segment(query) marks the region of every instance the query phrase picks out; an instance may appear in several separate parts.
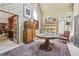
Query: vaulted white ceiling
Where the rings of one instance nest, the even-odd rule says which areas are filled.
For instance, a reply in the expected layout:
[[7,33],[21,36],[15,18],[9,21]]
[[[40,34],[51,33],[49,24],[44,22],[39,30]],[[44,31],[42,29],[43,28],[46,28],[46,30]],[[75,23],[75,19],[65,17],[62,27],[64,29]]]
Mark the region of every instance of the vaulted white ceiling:
[[44,17],[47,16],[57,16],[59,14],[67,12],[72,12],[73,10],[73,4],[69,3],[40,3],[39,5],[41,10]]

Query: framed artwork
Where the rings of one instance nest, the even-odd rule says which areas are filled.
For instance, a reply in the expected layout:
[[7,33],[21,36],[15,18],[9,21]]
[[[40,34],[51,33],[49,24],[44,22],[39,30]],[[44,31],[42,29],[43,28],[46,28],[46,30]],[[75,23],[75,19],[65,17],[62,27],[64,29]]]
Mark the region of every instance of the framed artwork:
[[24,5],[24,11],[23,9],[24,13],[23,12],[24,16],[25,17],[31,18],[32,13],[32,9],[26,5]]
[[47,19],[47,21],[53,21],[53,16],[48,16]]
[[66,22],[66,25],[70,25],[70,22]]

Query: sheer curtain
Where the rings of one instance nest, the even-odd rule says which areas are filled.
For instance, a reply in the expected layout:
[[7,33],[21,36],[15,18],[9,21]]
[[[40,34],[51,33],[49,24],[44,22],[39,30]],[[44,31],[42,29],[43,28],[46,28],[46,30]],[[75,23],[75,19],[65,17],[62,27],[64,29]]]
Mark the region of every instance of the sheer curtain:
[[37,13],[35,9],[34,8],[33,16],[36,21],[37,19]]

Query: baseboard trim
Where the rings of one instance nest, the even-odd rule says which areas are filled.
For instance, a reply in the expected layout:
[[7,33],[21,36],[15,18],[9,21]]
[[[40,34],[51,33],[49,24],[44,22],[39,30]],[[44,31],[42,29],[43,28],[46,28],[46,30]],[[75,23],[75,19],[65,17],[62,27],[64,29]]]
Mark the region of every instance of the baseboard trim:
[[34,41],[33,39],[32,41],[28,42],[24,42],[24,44],[28,44]]

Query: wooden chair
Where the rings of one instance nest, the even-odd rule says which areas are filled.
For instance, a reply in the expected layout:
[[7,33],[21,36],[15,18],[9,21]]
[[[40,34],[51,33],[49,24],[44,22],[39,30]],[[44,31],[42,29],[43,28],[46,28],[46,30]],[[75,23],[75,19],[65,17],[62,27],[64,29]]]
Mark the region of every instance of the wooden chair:
[[60,35],[60,37],[59,42],[61,40],[66,44],[68,42],[69,42],[70,31],[64,31],[63,35]]

